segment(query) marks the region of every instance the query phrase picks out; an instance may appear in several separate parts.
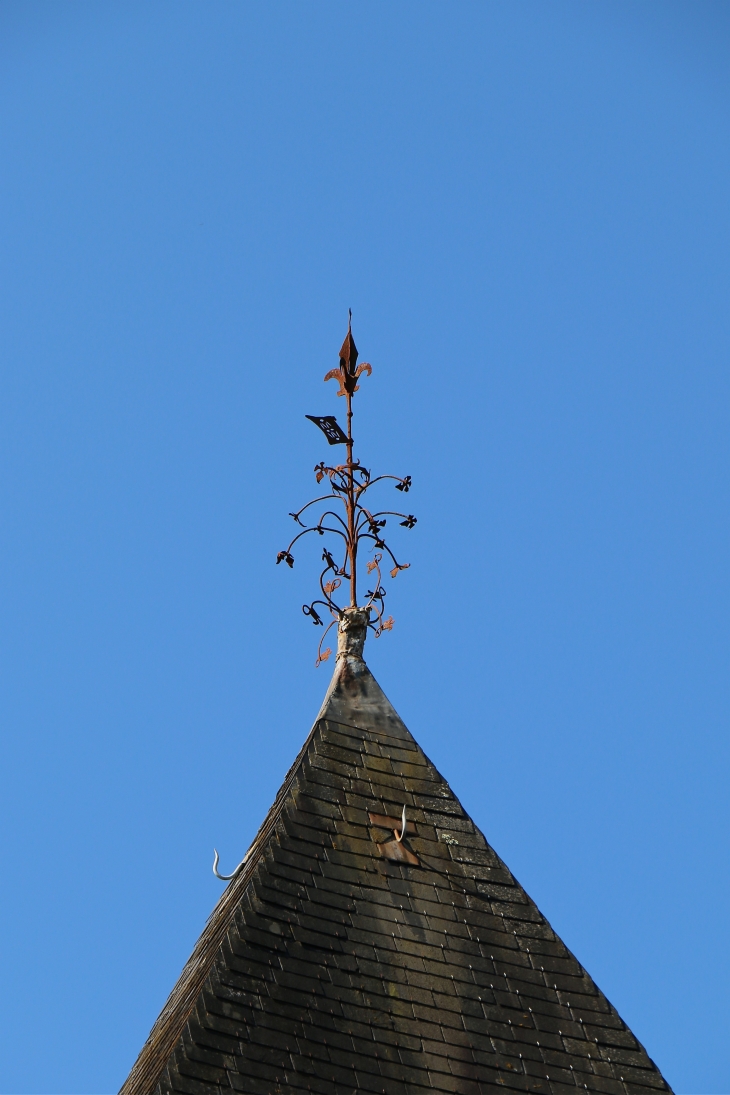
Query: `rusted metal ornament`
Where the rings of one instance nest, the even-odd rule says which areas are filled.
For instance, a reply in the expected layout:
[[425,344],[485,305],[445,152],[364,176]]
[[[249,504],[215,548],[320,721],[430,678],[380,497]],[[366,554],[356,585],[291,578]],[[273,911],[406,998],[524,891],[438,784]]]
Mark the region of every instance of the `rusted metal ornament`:
[[[285,562],[290,569],[294,566],[293,545],[313,531],[339,545],[339,549],[325,548],[321,557],[325,565],[319,577],[320,596],[302,609],[316,626],[324,625],[323,616],[330,615],[331,621],[321,637],[316,665],[329,658],[331,651],[322,647],[330,626],[342,619],[345,609],[357,607],[357,559],[365,550],[372,554],[366,565],[368,574],[375,577],[363,608],[367,611],[368,625],[377,638],[394,627],[393,616],[385,616],[385,591],[381,578],[381,562],[386,555],[391,578],[411,565],[399,562],[385,539],[384,531],[388,518],[395,518],[401,526],[412,530],[417,520],[414,515],[391,510],[372,510],[365,504],[367,492],[390,481],[399,492],[408,493],[412,484],[411,476],[400,477],[387,474],[375,476],[353,456],[352,416],[352,396],[359,390],[358,379],[363,375],[373,375],[369,363],[357,364],[358,353],[352,333],[350,312],[348,331],[339,353],[339,366],[326,374],[325,381],[336,378],[340,386],[337,394],[347,399],[347,430],[343,430],[333,416],[305,416],[322,430],[330,445],[346,444],[347,457],[344,463],[331,466],[322,461],[314,469],[317,483],[322,484],[326,492],[310,501],[291,516],[300,529],[286,548],[278,553],[276,563]],[[344,582],[349,585],[349,605],[340,602],[337,595]]]

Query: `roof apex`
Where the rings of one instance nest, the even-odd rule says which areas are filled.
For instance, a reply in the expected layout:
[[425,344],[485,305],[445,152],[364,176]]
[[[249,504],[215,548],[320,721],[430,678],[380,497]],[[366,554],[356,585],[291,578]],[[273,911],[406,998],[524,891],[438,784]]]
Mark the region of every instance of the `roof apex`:
[[364,1090],[399,1095],[407,1091],[471,1093],[513,1089],[553,1093],[567,1083],[589,1091],[628,1091],[638,1095],[670,1090],[646,1052],[490,846],[398,716],[356,649],[363,622],[352,608],[324,704],[239,872],[225,889],[120,1095],[216,1095],[233,1090],[254,1095],[288,1095],[308,1091],[322,1095]]

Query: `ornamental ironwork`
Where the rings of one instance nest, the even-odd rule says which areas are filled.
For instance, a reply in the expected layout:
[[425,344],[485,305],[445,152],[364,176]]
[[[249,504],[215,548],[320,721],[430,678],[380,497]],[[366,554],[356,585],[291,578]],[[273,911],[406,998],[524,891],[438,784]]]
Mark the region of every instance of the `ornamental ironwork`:
[[386,591],[383,582],[383,570],[387,569],[393,579],[411,564],[399,562],[385,538],[384,530],[389,518],[409,530],[418,522],[413,514],[371,507],[369,491],[390,482],[402,496],[410,491],[411,476],[400,477],[388,474],[374,475],[353,456],[352,399],[359,388],[358,379],[373,372],[370,363],[357,364],[358,354],[352,333],[350,312],[347,334],[339,353],[339,366],[329,371],[323,380],[335,379],[339,385],[338,396],[346,399],[346,430],[331,416],[305,416],[321,429],[330,445],[346,445],[346,461],[333,466],[322,461],[313,468],[317,484],[326,483],[328,492],[313,499],[290,515],[300,528],[287,547],[278,553],[276,562],[294,566],[292,550],[298,541],[314,533],[326,539],[322,554],[323,569],[319,578],[321,596],[301,608],[316,626],[325,627],[318,648],[316,666],[328,659],[333,651],[322,646],[329,631],[341,618],[345,608],[358,606],[358,557],[367,550],[365,569],[371,589],[367,589],[364,607],[369,617],[369,627],[377,638],[393,628],[393,617],[384,615]]

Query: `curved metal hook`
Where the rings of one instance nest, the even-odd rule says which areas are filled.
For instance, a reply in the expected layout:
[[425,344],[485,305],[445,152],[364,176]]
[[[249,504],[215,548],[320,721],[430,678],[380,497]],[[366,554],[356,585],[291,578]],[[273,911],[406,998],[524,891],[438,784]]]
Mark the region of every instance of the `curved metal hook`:
[[404,803],[401,822],[401,831],[399,836],[397,831],[394,831],[394,835],[396,842],[400,843],[403,839],[405,835],[407,826],[406,813],[406,807]]
[[220,874],[218,870],[219,856],[217,849],[214,849],[214,860],[212,869],[215,876],[219,879],[225,881],[229,881],[236,877],[236,876],[244,866],[250,853],[248,851],[240,863],[235,869],[233,873],[227,876]]

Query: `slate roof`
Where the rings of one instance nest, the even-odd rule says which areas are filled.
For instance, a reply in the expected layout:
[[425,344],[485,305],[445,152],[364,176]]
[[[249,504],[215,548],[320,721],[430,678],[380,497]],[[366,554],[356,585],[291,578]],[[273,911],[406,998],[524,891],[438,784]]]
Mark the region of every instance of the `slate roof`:
[[[251,848],[246,865],[225,890],[120,1095],[211,1095],[221,1092],[419,1095],[436,1092],[476,1095],[506,1090],[560,1095],[582,1091],[634,1095],[671,1089],[635,1037],[469,818],[447,783],[420,749],[360,657],[341,656],[319,716]],[[419,865],[389,860],[395,835],[385,818],[400,818],[404,804],[407,812],[406,851]]]

